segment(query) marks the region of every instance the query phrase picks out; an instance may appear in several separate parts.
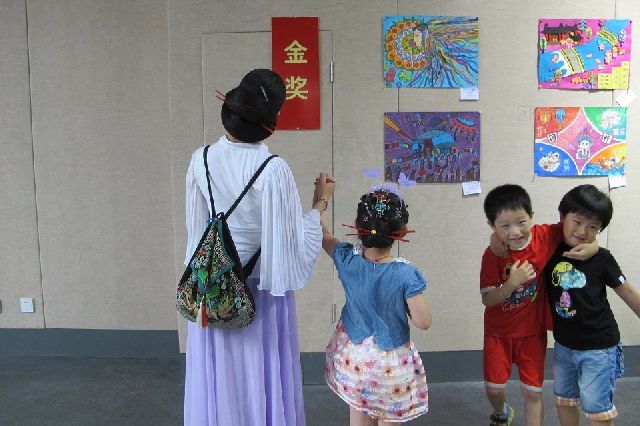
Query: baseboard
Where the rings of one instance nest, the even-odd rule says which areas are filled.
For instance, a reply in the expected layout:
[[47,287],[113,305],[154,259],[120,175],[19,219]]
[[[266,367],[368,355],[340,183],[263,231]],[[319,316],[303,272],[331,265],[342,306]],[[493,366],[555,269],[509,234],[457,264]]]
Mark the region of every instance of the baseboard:
[[[176,330],[103,330],[81,329],[0,329],[0,356],[49,356],[74,357],[137,358],[167,358],[176,357],[182,360],[181,364],[184,366],[184,354],[179,353],[178,334]],[[448,382],[482,381],[482,352],[478,350],[462,351],[420,352],[427,371],[428,380],[433,383]],[[325,352],[303,352],[300,357],[302,367],[304,385],[324,384],[324,372]],[[626,346],[624,350],[626,371],[624,377],[640,377],[640,346]],[[548,349],[545,378],[552,379],[551,361],[552,357],[552,350]],[[517,373],[514,368],[512,379],[517,379]]]
[[[428,381],[432,383],[449,382],[483,381],[482,366],[482,351],[454,351],[432,352],[421,352],[420,354],[426,369]],[[324,370],[325,354],[318,352],[302,353],[301,358],[304,384],[324,384]],[[627,346],[623,349],[625,360],[625,370],[624,377],[640,377],[640,346]],[[545,379],[551,380],[553,376],[552,366],[553,354],[552,349],[548,349],[545,367]],[[512,371],[512,379],[517,381],[518,377],[515,367]]]
[[105,330],[83,329],[0,329],[0,356],[50,356],[73,357],[106,357],[161,358],[178,356],[179,352],[178,333],[174,330]]

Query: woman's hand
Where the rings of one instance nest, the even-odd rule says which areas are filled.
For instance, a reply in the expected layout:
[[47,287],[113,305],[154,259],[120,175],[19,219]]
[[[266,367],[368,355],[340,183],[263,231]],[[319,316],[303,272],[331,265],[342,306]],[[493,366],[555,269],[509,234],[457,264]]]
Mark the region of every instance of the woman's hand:
[[328,202],[333,195],[335,189],[336,183],[332,176],[326,173],[321,172],[315,180],[315,189],[313,199],[313,208],[319,207],[317,211],[324,212],[328,206]]

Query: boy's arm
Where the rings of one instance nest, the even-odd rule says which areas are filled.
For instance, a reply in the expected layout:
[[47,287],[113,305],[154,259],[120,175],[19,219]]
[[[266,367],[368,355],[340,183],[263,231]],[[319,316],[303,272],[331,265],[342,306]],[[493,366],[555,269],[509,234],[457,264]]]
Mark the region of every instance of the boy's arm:
[[501,241],[494,231],[490,236],[490,243],[489,247],[492,252],[495,256],[503,258],[507,257],[508,253],[508,245]]
[[640,316],[640,294],[628,281],[623,284],[613,289],[617,294],[631,309],[639,318]]
[[595,241],[591,243],[583,243],[570,249],[572,250],[563,252],[563,256],[572,259],[584,261],[588,260],[598,252],[599,246],[597,240],[593,240]]
[[326,253],[333,259],[334,246],[340,242],[331,232],[327,225],[326,220],[325,211],[320,216],[320,223],[322,227],[323,235],[323,239],[322,246]]

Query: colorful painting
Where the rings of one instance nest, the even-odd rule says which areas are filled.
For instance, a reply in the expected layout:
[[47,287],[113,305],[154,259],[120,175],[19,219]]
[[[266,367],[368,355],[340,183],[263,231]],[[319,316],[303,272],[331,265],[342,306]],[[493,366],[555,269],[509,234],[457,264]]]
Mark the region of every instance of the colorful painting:
[[631,21],[627,19],[540,19],[538,31],[538,79],[540,88],[586,90],[609,89],[625,89],[629,87],[631,40]]
[[478,85],[478,17],[414,16],[386,16],[383,20],[383,78],[386,87],[437,88],[473,87]]
[[626,155],[626,129],[627,125],[626,108],[618,107],[540,107],[535,109],[535,144],[534,167],[535,174],[541,176],[579,176],[620,175],[624,174]]
[[384,154],[385,180],[403,184],[414,183],[444,183],[480,180],[480,112],[389,112],[384,114]]

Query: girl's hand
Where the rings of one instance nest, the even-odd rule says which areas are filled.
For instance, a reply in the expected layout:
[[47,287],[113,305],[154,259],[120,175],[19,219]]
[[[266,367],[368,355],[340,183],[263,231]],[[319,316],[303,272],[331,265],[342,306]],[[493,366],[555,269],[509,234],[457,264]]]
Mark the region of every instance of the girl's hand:
[[335,190],[336,183],[333,177],[327,173],[321,171],[319,175],[315,180],[315,194],[317,195],[317,199],[323,198],[327,199],[327,200],[331,198]]
[[313,199],[312,209],[318,207],[318,211],[324,212],[328,206],[328,201],[332,196],[335,190],[335,181],[332,176],[326,173],[321,172],[314,182],[315,188]]

